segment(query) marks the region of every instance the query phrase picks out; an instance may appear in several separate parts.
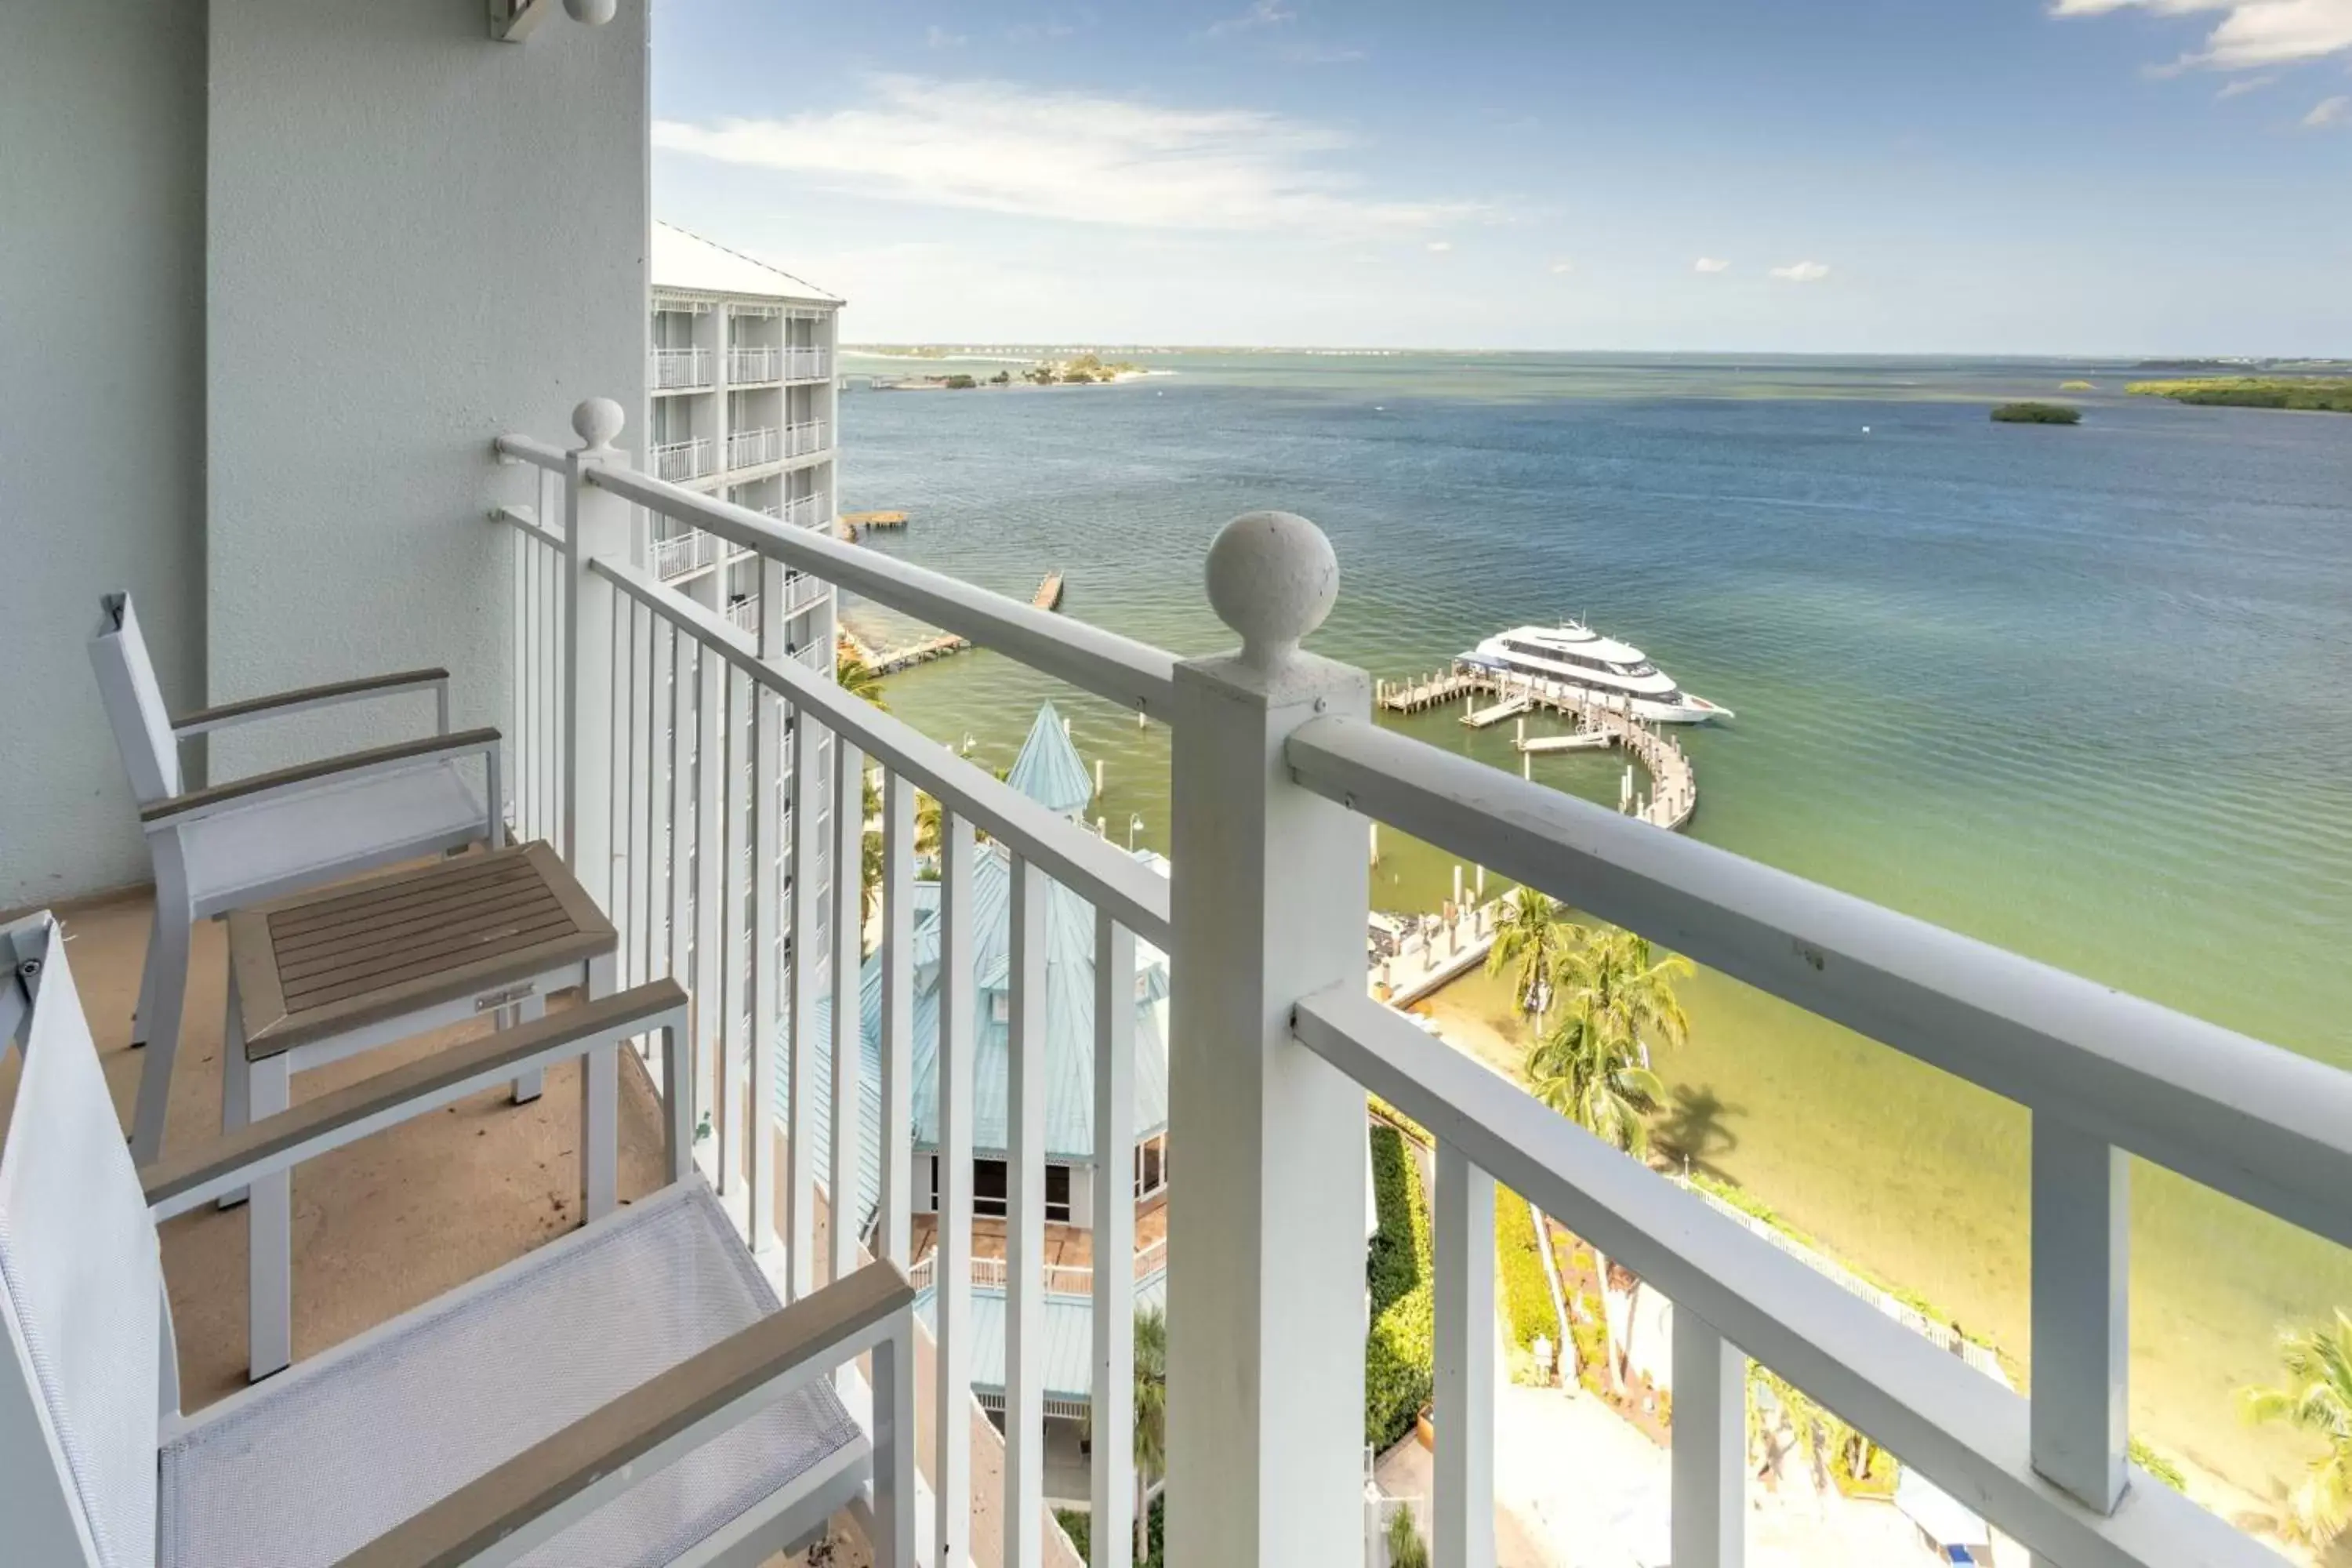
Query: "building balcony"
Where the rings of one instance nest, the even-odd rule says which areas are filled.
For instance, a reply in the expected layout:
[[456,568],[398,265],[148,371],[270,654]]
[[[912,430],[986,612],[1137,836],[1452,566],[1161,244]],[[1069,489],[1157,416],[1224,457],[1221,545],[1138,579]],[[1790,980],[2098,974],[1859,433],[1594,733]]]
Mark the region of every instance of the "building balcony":
[[829,378],[831,372],[831,352],[822,347],[804,345],[785,347],[782,379],[794,382],[822,381]]
[[783,380],[786,351],[775,345],[734,346],[729,350],[728,378],[730,386],[754,385]]
[[683,348],[657,348],[652,351],[649,380],[656,393],[705,389],[714,386],[713,357],[709,351],[698,347]]
[[830,444],[828,423],[822,420],[812,420],[788,425],[782,430],[783,450],[782,455],[786,458],[797,458],[820,453],[827,449]]
[[655,472],[667,482],[686,482],[707,477],[714,472],[713,460],[714,443],[708,437],[698,437],[656,444],[651,453]]
[[785,431],[771,426],[732,432],[728,437],[728,469],[738,470],[780,461],[787,455]]
[[681,535],[652,541],[651,559],[655,574],[666,581],[714,564],[719,560],[719,543],[714,537],[698,531],[691,531]]
[[[1522,1194],[1671,1301],[1672,1486],[1658,1505],[1676,1564],[1739,1563],[1747,1518],[1746,1386],[1752,1359],[1818,1401],[2048,1563],[2133,1566],[2274,1563],[2270,1548],[2128,1463],[2129,1165],[2150,1162],[2337,1242],[2352,1242],[2352,1075],[1727,854],[1376,725],[1365,673],[1299,651],[1339,592],[1329,545],[1304,521],[1259,512],[1229,524],[1208,552],[1208,595],[1240,650],[1181,662],[1167,651],[717,500],[626,466],[605,405],[583,409],[577,451],[507,435],[494,446],[524,472],[490,523],[513,551],[516,597],[488,645],[510,650],[501,797],[511,833],[552,843],[619,930],[619,985],[672,978],[698,999],[683,1074],[624,1050],[621,1192],[635,1196],[659,1179],[663,1129],[704,1127],[694,1159],[793,1300],[875,1258],[924,1276],[917,1421],[925,1548],[896,1562],[1078,1566],[1044,1503],[1049,1458],[1084,1400],[1096,1564],[1129,1568],[1136,1307],[1165,1301],[1171,1561],[1184,1568],[1362,1562],[1367,1094],[1427,1130],[1433,1173],[1432,1527],[1439,1563],[1494,1563],[1496,1186]],[[1659,941],[1718,972],[2022,1106],[2030,1113],[2033,1382],[2022,1394],[1669,1177],[1603,1143],[1367,994],[1367,824],[1375,821]],[[776,561],[813,602],[839,584],[1170,730],[1174,879],[1101,839],[1042,790],[1002,780],[801,663],[748,653],[754,605],[714,614],[631,562],[646,517]],[[495,1089],[304,1171],[293,1264],[297,1363],[576,1226],[560,1195],[520,1220],[499,1205],[550,1187],[573,1137],[569,1089],[518,1108]],[[228,1394],[239,1380],[247,1217],[207,1206],[165,1226],[163,1246],[187,1405]],[[1047,1023],[1071,940],[1091,964],[1087,1028],[1067,1037],[1093,1087],[1087,1263],[1048,1229]],[[130,899],[66,911],[103,1060],[126,1105],[138,1070],[127,1042],[151,908]],[[166,1150],[217,1117],[226,956],[204,924]],[[1136,1205],[1137,1075],[1167,1062],[1167,1130],[1191,1173],[1172,1249]],[[917,1184],[914,990],[923,969],[943,975],[933,1082],[941,1173],[935,1203]],[[1173,994],[1164,1057],[1138,1048],[1147,953],[1164,961]],[[1002,1200],[974,1179],[974,1126],[991,1119],[1006,1140]],[[866,811],[854,802],[868,765],[880,769],[879,864],[865,885]],[[1080,1389],[1053,1371],[1060,1325],[1090,1333]],[[918,867],[917,795],[941,804],[937,851]],[[1010,932],[1001,964],[978,963],[986,910]],[[742,766],[703,766],[699,740],[725,736]],[[975,1076],[984,1043],[1010,1066],[1001,1089]],[[1001,1024],[981,1005],[983,974],[1006,995]],[[0,1517],[16,1518],[16,1468],[0,1478]],[[877,1022],[832,997],[881,996]]]

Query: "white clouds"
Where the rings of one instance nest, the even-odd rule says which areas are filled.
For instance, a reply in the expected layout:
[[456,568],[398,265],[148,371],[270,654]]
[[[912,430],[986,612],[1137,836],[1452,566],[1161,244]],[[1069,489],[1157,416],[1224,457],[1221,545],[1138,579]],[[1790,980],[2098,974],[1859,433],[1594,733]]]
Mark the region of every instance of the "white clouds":
[[2322,100],[2305,116],[2301,122],[2305,128],[2321,129],[2352,122],[2352,96],[2336,95]]
[[1564,276],[1572,274],[1576,269],[1573,260],[1562,258],[1549,262],[1549,270],[1553,276]]
[[1817,282],[1830,277],[1831,267],[1817,261],[1807,259],[1769,269],[1769,276],[1776,280],[1801,284]]
[[964,36],[950,33],[938,25],[932,25],[926,30],[925,42],[927,47],[934,49],[958,47],[968,41]]
[[1278,0],[1255,0],[1249,9],[1239,16],[1223,19],[1212,24],[1207,30],[1207,36],[1213,37],[1275,26],[1295,20],[1297,13],[1283,6]]
[[2275,76],[2264,75],[2254,77],[2235,79],[2224,84],[2216,96],[2218,100],[2227,100],[2273,85],[2279,79]]
[[1708,275],[1724,273],[1731,268],[1729,259],[1702,256],[1695,261],[1693,270],[1697,273]]
[[1034,89],[1001,80],[950,81],[887,74],[864,82],[862,106],[772,120],[728,120],[707,124],[661,120],[652,128],[655,147],[726,163],[793,173],[828,189],[872,198],[1096,224],[1175,230],[1312,229],[1349,236],[1429,228],[1486,214],[1483,203],[1392,201],[1365,192],[1359,179],[1328,166],[1328,156],[1349,146],[1349,138],[1327,127],[1252,109],[1178,109],[1134,99]]
[[1434,240],[1427,243],[1426,249],[1430,252],[1435,254],[1450,253],[1454,247],[1450,240]]
[[2063,16],[2103,15],[2135,6],[2170,16],[2219,12],[2223,14],[2200,50],[2182,56],[2174,68],[2207,67],[2223,69],[2246,69],[2322,58],[2352,49],[2352,0],[2054,0],[2053,14]]

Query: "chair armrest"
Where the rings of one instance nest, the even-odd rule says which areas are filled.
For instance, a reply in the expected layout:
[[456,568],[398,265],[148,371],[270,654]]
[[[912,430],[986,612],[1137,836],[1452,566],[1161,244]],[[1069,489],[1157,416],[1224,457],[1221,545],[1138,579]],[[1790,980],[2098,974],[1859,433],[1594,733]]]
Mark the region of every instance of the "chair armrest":
[[241,722],[428,687],[437,689],[440,728],[446,731],[448,670],[434,668],[388,673],[310,687],[207,707],[173,717],[170,722],[174,735],[183,739]]
[[324,782],[394,770],[429,761],[482,752],[488,753],[494,767],[500,737],[497,729],[488,727],[356,752],[230,781],[155,802],[141,810],[142,827],[152,828],[198,817],[227,805],[246,805]]
[[672,1044],[685,1040],[688,998],[674,980],[660,980],[610,997],[571,1007],[514,1028],[494,1032],[319,1096],[248,1125],[184,1154],[160,1159],[139,1173],[151,1213],[159,1221],[189,1211],[264,1176],[468,1096],[527,1071],[585,1054],[600,1046],[658,1030],[667,1030]]
[[827,1371],[887,1338],[897,1319],[910,1316],[914,1292],[895,1266],[877,1262],[798,1300],[648,1380],[405,1521],[342,1560],[337,1568],[452,1568],[505,1542],[510,1551],[532,1549],[510,1539],[528,1527],[541,1541]]

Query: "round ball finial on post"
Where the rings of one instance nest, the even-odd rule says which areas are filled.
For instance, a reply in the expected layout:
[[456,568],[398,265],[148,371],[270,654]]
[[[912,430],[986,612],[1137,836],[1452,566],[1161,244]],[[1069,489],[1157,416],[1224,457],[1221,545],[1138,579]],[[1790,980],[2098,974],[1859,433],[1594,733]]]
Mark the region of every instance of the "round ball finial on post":
[[565,11],[574,20],[587,26],[602,26],[613,20],[617,12],[617,0],[563,0]]
[[572,427],[589,450],[600,452],[609,449],[625,425],[625,416],[621,405],[610,398],[595,397],[584,400],[575,406],[572,418]]
[[1325,534],[1306,518],[1276,510],[1244,513],[1225,524],[1211,545],[1206,563],[1206,586],[1211,604],[1222,621],[1243,638],[1242,662],[1259,670],[1273,670],[1294,654],[1303,637],[1321,625],[1336,600],[1339,574],[1336,553]]

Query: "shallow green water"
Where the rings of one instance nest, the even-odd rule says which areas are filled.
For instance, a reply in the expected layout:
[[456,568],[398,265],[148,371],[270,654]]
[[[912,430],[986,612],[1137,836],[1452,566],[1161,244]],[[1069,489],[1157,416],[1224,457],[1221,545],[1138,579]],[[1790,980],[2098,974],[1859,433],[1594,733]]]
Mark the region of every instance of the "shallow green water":
[[[1985,405],[2081,377],[2119,389],[2116,367],[2044,363],[1598,361],[1541,356],[1349,359],[1185,356],[1155,362],[1181,374],[1117,387],[844,398],[845,507],[907,509],[914,525],[875,545],[1022,595],[1050,568],[1069,574],[1067,613],[1186,652],[1224,643],[1198,591],[1201,552],[1225,517],[1275,504],[1315,517],[1339,550],[1342,596],[1317,647],[1392,678],[1427,669],[1500,626],[1575,612],[1644,647],[1687,687],[1738,710],[1734,725],[1686,735],[1702,791],[1694,836],[2350,1068],[2352,865],[2352,421],[2085,395],[2078,429],[1992,426]],[[1663,1067],[1710,1131],[1703,1157],[1839,1250],[2026,1358],[2026,1118],[1983,1092],[1711,974],[1686,988],[1695,1038]],[[2144,1166],[2134,1184],[2134,1425],[2147,1436],[2260,1491],[2303,1450],[2237,1421],[2231,1391],[2269,1373],[2275,1326],[2352,1300],[2352,1256]],[[982,651],[893,679],[895,710],[1001,764],[1044,698],[1062,702],[1084,755],[1105,758],[1110,835],[1166,847],[1166,735]],[[1450,861],[1389,836],[1372,896],[1383,909],[1431,908],[1449,889]],[[1613,805],[1620,763],[1576,756],[1538,763],[1538,779]],[[1440,713],[1401,725],[1420,738],[1516,769],[1506,731],[1474,736]],[[848,618],[881,641],[905,635],[893,617],[853,605]]]

